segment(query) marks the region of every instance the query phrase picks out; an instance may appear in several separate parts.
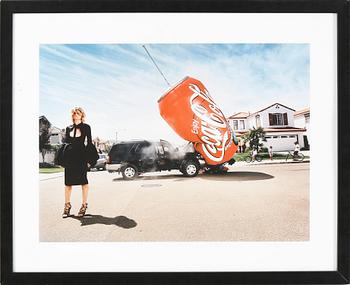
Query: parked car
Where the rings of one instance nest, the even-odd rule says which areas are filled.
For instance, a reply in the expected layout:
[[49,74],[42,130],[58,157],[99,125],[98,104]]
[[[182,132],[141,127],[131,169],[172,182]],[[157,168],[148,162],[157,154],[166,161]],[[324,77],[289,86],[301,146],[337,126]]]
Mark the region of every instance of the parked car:
[[90,171],[92,169],[102,170],[106,170],[106,164],[108,159],[108,155],[106,154],[99,154],[99,157],[96,164],[95,165],[95,166],[89,168],[88,170]]
[[139,140],[137,141],[126,141],[115,144],[111,149],[108,155],[109,158],[105,168],[110,172],[118,172],[122,174],[123,178],[128,180],[136,178],[138,175],[146,172],[170,170],[176,169],[181,171],[186,177],[193,177],[197,175],[201,166],[197,152],[191,151],[181,151],[177,148],[175,148],[168,142],[164,140],[153,142],[145,140]]

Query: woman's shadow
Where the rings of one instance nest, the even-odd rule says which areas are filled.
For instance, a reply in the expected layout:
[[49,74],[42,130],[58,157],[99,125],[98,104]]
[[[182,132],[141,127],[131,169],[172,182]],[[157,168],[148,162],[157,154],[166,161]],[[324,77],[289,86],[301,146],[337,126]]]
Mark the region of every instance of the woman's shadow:
[[87,226],[97,224],[110,225],[114,225],[122,228],[127,229],[133,228],[137,226],[137,224],[135,221],[124,216],[110,217],[106,217],[99,215],[95,215],[87,214],[83,217],[79,217],[73,215],[69,217],[80,221],[81,222],[81,226]]

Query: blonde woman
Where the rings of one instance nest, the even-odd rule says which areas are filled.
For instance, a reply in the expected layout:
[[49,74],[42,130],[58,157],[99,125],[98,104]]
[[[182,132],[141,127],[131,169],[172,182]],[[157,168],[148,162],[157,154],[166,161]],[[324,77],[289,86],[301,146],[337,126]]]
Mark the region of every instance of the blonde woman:
[[76,107],[71,110],[71,116],[73,124],[66,128],[66,138],[65,136],[66,143],[71,143],[71,150],[67,162],[67,166],[65,166],[65,204],[62,216],[64,219],[70,215],[71,205],[70,198],[71,200],[72,185],[82,185],[82,204],[77,216],[83,217],[86,212],[88,204],[87,202],[89,186],[87,176],[87,171],[88,167],[85,156],[85,141],[87,138],[87,143],[92,145],[91,133],[91,129],[89,125],[85,123],[86,116],[84,111],[81,107]]

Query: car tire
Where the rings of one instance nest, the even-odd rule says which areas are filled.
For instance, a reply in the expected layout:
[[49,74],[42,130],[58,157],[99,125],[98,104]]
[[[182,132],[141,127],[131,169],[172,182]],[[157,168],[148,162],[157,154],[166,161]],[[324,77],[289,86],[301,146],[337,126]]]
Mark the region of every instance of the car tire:
[[135,179],[138,175],[138,171],[136,167],[132,165],[127,165],[123,167],[121,171],[122,173],[123,179],[127,180],[131,180]]
[[185,161],[182,166],[182,170],[181,172],[185,175],[183,176],[189,177],[193,177],[197,176],[197,175],[199,171],[199,167],[200,169],[199,163],[193,160],[187,160],[189,161]]

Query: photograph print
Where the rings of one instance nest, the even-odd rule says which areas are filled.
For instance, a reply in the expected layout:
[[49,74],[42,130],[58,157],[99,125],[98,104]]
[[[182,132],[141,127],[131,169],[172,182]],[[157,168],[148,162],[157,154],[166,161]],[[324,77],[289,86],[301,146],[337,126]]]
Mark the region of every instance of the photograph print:
[[248,241],[257,242],[280,241],[310,241],[310,206],[309,183],[310,149],[312,145],[310,138],[310,49],[309,44],[292,43],[202,44],[44,44],[40,44],[39,73],[39,237],[41,242],[149,242]]

